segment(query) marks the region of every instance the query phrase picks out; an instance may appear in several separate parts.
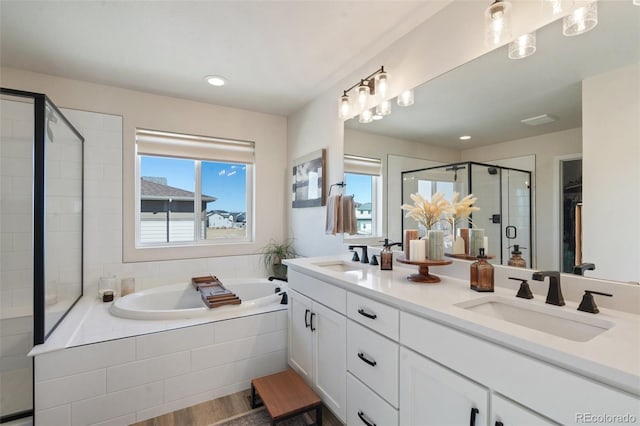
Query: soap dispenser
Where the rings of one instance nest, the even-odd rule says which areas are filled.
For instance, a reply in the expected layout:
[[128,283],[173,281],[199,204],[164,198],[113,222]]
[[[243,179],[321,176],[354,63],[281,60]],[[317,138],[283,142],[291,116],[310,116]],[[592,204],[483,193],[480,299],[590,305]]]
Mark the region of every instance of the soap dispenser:
[[380,253],[380,270],[393,270],[393,253],[390,246],[388,238],[385,238],[383,248]]
[[[515,267],[526,268],[526,262],[521,256],[522,252],[520,250],[520,245],[516,244],[512,246],[509,248],[513,247],[513,251],[511,253],[511,257],[508,261],[508,265],[511,266]],[[522,247],[523,249],[526,247]]]
[[494,292],[494,269],[492,265],[487,262],[487,257],[484,252],[484,248],[479,248],[479,254],[475,262],[471,264],[470,275],[470,283],[471,289],[480,292]]

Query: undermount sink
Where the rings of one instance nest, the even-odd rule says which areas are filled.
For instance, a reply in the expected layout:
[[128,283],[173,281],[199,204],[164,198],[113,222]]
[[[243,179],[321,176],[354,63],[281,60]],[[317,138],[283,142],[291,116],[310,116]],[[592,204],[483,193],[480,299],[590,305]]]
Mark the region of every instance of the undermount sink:
[[315,263],[315,265],[329,270],[341,272],[360,271],[363,269],[357,265],[353,263],[342,261],[335,261],[333,262],[325,262]]
[[368,274],[368,270],[356,262],[338,261],[331,261],[327,262],[323,262],[315,263],[313,264],[327,270],[332,271],[344,273],[344,274],[352,279],[355,279],[359,281],[366,280]]
[[529,301],[517,299],[511,299],[499,296],[492,295],[482,298],[458,303],[457,306],[467,310],[529,328],[578,342],[587,342],[615,325],[612,322],[595,317],[591,317],[570,310],[566,307],[545,306],[534,304]]

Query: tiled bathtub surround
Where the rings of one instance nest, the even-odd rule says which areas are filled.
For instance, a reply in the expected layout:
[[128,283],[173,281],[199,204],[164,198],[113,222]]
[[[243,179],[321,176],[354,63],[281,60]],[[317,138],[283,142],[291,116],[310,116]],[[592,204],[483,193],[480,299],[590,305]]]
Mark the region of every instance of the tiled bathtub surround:
[[36,356],[35,367],[36,425],[54,425],[127,424],[153,417],[224,395],[248,388],[252,378],[286,369],[286,310],[195,326],[75,347]]

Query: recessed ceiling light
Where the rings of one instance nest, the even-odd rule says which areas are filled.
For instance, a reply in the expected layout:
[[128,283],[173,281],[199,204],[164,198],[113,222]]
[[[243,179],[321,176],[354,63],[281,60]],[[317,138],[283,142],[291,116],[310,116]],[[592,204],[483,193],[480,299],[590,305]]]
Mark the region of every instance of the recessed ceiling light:
[[226,84],[226,79],[220,76],[210,75],[211,76],[206,76],[205,79],[210,85],[218,87]]
[[462,140],[467,140],[471,139],[471,136],[467,135],[463,135],[465,136],[460,136],[459,139]]

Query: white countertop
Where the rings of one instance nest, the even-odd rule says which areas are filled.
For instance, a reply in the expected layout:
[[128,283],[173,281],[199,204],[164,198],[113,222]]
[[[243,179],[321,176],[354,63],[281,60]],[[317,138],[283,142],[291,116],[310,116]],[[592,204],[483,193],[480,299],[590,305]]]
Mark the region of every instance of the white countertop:
[[470,290],[468,281],[445,276],[438,272],[438,267],[431,267],[429,272],[440,277],[442,282],[435,284],[419,284],[408,281],[406,276],[417,272],[418,266],[394,265],[394,271],[381,271],[379,267],[360,263],[352,263],[360,269],[356,271],[343,272],[335,271],[316,265],[325,262],[350,261],[350,255],[291,259],[284,261],[292,269],[361,295],[369,297],[409,313],[418,315],[558,366],[640,396],[640,315],[600,307],[600,313],[594,314],[577,311],[577,302],[567,300],[566,305],[561,307],[545,304],[544,297],[537,296],[532,300],[516,299],[548,309],[566,310],[589,319],[595,318],[614,323],[613,327],[586,342],[577,342],[465,309],[455,304],[492,295],[514,298],[516,293],[512,288],[504,287],[496,281],[495,293],[480,293]]

